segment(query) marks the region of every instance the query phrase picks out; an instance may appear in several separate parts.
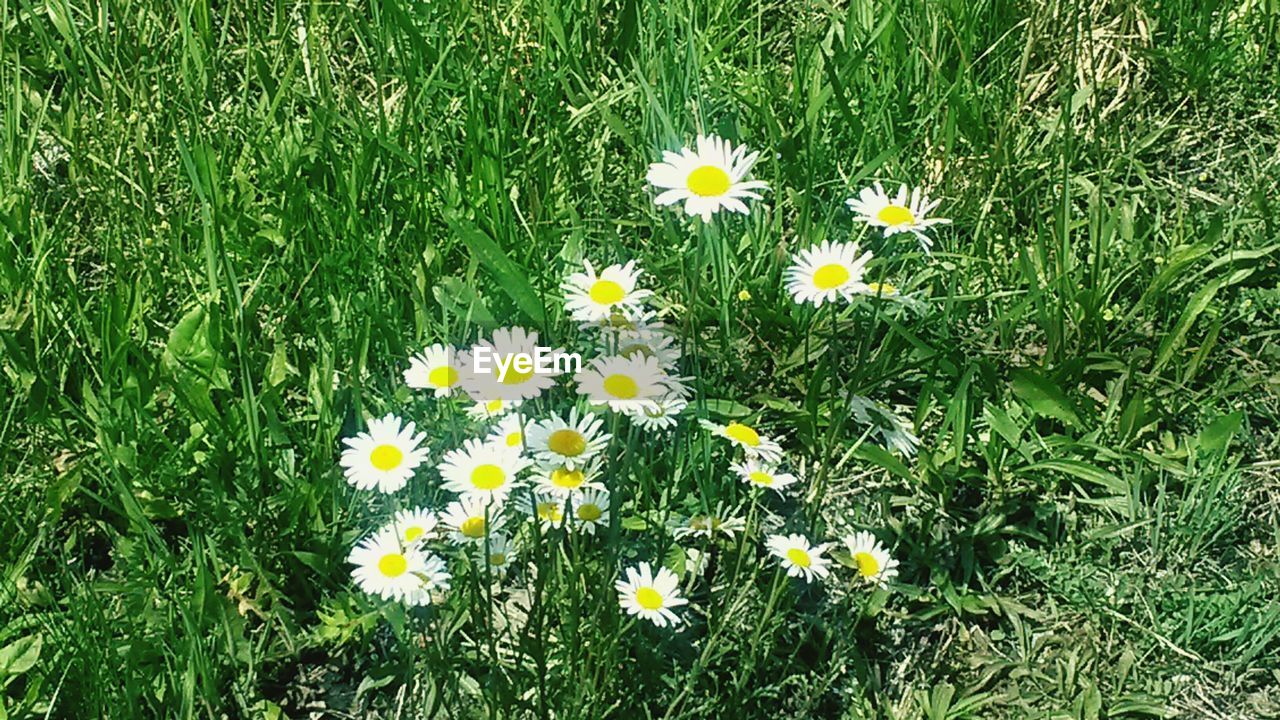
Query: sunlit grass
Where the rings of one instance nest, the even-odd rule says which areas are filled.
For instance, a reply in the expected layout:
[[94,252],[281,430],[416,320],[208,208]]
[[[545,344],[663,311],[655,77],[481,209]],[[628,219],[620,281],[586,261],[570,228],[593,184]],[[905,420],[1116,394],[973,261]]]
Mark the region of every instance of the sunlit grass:
[[[685,717],[1009,717],[1266,716],[1277,712],[1277,379],[1277,14],[1268,3],[650,3],[180,5],[57,2],[0,4],[0,395],[1,526],[0,706],[7,717]],[[651,429],[602,409],[601,481],[617,504],[593,534],[524,521],[503,564],[440,542],[452,582],[422,608],[363,594],[346,561],[359,540],[405,510],[450,508],[436,468],[444,454],[489,433],[484,408],[405,383],[411,356],[438,342],[462,347],[516,324],[565,345],[586,337],[565,309],[562,282],[586,261],[643,267],[647,306],[670,328],[691,393],[671,430]],[[650,183],[650,165],[711,133],[760,153],[748,176],[769,188],[710,218]],[[341,444],[390,412],[414,422],[431,457],[393,494],[355,487],[344,479]],[[623,609],[615,583],[642,561],[679,579],[679,626],[660,627]],[[928,192],[933,245],[868,224],[883,207],[845,204],[879,181],[892,200],[902,184]],[[796,481],[778,491],[751,483],[744,452],[697,421],[741,423],[777,440]],[[775,535],[826,544],[830,575],[806,582]],[[899,563],[887,588],[860,577],[872,540]],[[569,383],[557,398],[510,415],[539,422],[577,396]],[[793,270],[798,252],[826,244],[859,252],[816,260]],[[820,307],[795,303],[837,282]]]

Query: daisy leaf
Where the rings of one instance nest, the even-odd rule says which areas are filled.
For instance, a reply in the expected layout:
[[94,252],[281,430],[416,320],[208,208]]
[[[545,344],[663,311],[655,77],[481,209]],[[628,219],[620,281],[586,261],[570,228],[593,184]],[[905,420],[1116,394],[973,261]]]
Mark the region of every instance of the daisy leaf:
[[470,222],[459,219],[450,219],[448,223],[455,234],[493,277],[497,284],[515,303],[518,309],[539,326],[545,324],[545,309],[538,293],[529,282],[530,272],[509,257],[501,247],[487,234]]
[[1027,368],[1019,368],[1012,371],[1011,390],[1037,414],[1055,418],[1070,426],[1076,427],[1080,426],[1080,420],[1071,402],[1065,393],[1059,386],[1042,376]]

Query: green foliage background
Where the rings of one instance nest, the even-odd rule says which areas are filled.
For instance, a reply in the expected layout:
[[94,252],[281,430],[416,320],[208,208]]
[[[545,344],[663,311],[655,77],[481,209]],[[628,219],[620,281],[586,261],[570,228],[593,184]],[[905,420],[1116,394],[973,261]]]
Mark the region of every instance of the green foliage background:
[[[772,2],[609,0],[294,2],[5,0],[0,5],[0,527],[0,717],[708,717],[1268,717],[1280,714],[1280,492],[1276,426],[1280,408],[1280,241],[1274,203],[1280,183],[1280,5],[1274,0]],[[763,597],[750,597],[712,650],[660,633],[591,629],[580,650],[535,633],[514,638],[519,657],[494,670],[481,621],[459,606],[426,637],[393,612],[352,594],[344,555],[373,510],[348,489],[335,465],[339,438],[361,428],[360,415],[397,407],[430,426],[434,407],[394,389],[409,351],[516,320],[555,334],[567,328],[554,293],[567,265],[582,258],[637,259],[702,349],[698,372],[717,395],[793,428],[793,450],[833,465],[831,515],[882,530],[903,562],[903,588],[870,615],[809,591],[758,627]],[[846,330],[840,388],[913,407],[923,451],[908,465],[869,450],[845,457],[858,436],[833,432],[822,372],[804,358],[805,320],[779,286],[790,251],[821,240],[858,236],[842,200],[874,177],[927,184],[953,220],[932,260],[889,251],[880,272],[929,301],[926,315]],[[765,150],[755,174],[774,189],[749,219],[727,223],[720,284],[687,307],[697,241],[676,213],[655,209],[642,178],[647,164],[705,129]],[[611,607],[611,568],[598,563],[583,622]],[[690,452],[652,478],[686,483],[701,461]],[[555,566],[546,587],[592,580],[587,570]],[[541,628],[554,628],[557,596],[547,591]]]

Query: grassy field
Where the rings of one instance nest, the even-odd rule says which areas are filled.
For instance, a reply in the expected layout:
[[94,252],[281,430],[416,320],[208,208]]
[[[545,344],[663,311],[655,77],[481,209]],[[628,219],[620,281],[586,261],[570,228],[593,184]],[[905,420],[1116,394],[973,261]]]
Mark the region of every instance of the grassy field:
[[[898,0],[894,1],[578,0],[213,3],[197,0],[2,0],[0,25],[0,718],[192,717],[211,718],[1280,718],[1280,4],[1273,0]],[[503,579],[443,541],[453,586],[425,608],[361,593],[346,560],[354,544],[401,508],[449,503],[435,467],[444,453],[487,430],[401,379],[411,355],[434,342],[465,344],[514,324],[575,348],[584,337],[565,312],[559,284],[587,258],[598,267],[635,259],[652,306],[675,331],[694,396],[676,428],[660,434],[606,411],[610,527],[592,535],[523,523],[519,559]],[[717,134],[762,153],[751,174],[770,186],[747,215],[720,213],[708,224],[656,203],[647,168],[700,134]],[[867,297],[818,309],[794,303],[783,281],[794,252],[825,240],[860,243],[875,254],[866,279],[893,283],[909,302]],[[343,478],[341,444],[390,411],[417,423],[431,457],[398,494],[358,491]],[[867,529],[900,561],[897,579],[878,590],[842,564],[812,583],[783,575],[764,538],[783,531],[831,542]],[[941,202],[933,252],[858,223],[843,201],[875,181],[922,186]],[[779,439],[799,483],[781,494],[750,489],[731,472],[732,449],[697,420],[751,422]],[[677,627],[658,627],[621,609],[614,583],[640,561],[669,567],[687,599]],[[915,455],[894,449],[851,413],[851,394],[894,408],[921,440]],[[675,538],[680,519],[712,511],[746,520],[733,539]],[[552,399],[525,408],[536,421]]]

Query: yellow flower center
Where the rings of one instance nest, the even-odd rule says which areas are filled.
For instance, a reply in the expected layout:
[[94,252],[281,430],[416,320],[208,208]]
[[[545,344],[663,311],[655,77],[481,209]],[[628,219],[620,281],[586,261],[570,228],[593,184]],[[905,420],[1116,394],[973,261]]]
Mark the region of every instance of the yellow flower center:
[[425,529],[420,526],[410,526],[404,530],[404,537],[407,542],[413,542],[417,540],[425,534]]
[[377,470],[385,472],[392,470],[400,466],[403,460],[403,453],[397,446],[389,444],[383,444],[374,448],[370,455],[370,462]]
[[704,165],[693,170],[687,177],[686,183],[689,191],[699,196],[706,197],[723,195],[729,190],[731,183],[730,177],[722,168],[711,165]]
[[760,471],[752,471],[749,476],[750,481],[756,484],[764,486],[771,486],[773,483],[773,476],[767,473]]
[[523,439],[521,431],[516,431],[508,434],[505,439],[505,444],[509,447],[515,447],[521,445]]
[[495,566],[501,566],[506,564],[507,558],[505,553],[493,553],[488,556],[489,564]]
[[866,552],[859,552],[854,555],[854,559],[858,566],[860,574],[864,577],[872,577],[878,575],[880,571],[880,565],[876,558],[871,554]]
[[476,489],[485,490],[493,490],[502,486],[506,479],[505,472],[498,466],[491,464],[481,464],[474,468],[471,474],[471,482]]
[[563,468],[556,468],[551,472],[550,479],[553,485],[566,489],[575,489],[582,485],[585,480],[584,473],[580,470],[576,470],[570,471]]
[[560,522],[562,518],[562,514],[560,506],[557,502],[548,501],[539,503],[536,508],[538,517],[546,522],[556,523]]
[[664,600],[661,594],[652,588],[648,587],[642,587],[637,590],[635,596],[636,602],[643,608],[647,610],[657,610],[663,607]]
[[430,371],[428,378],[429,383],[436,387],[450,387],[457,383],[459,375],[456,369],[450,366],[440,366]]
[[813,278],[814,285],[821,290],[829,290],[843,286],[850,278],[849,270],[842,264],[836,263],[831,263],[822,266],[815,271]]
[[487,402],[484,406],[485,411],[492,414],[500,411],[503,407],[503,399],[496,399]]
[[792,548],[787,550],[786,557],[792,564],[802,568],[808,568],[811,564],[811,559],[809,555],[805,550],[798,548]]
[[609,280],[599,279],[591,287],[589,291],[589,295],[592,301],[601,305],[612,305],[622,300],[625,296],[625,292],[621,285],[616,282]]
[[898,291],[895,285],[885,282],[871,282],[866,285],[870,294],[888,296],[896,295]]
[[576,514],[579,520],[590,522],[595,522],[601,519],[603,512],[596,504],[584,504],[577,507]]
[[572,429],[565,428],[553,432],[548,438],[548,448],[553,452],[562,456],[575,457],[585,452],[587,445],[586,438],[579,432]]
[[915,222],[915,217],[909,209],[903,206],[890,204],[881,209],[877,214],[877,219],[889,226],[895,226],[903,224],[911,224]]
[[408,564],[404,554],[394,553],[383,555],[378,562],[378,568],[380,573],[386,577],[390,578],[394,578],[399,576],[406,572]]
[[629,376],[620,374],[615,374],[604,379],[603,387],[606,392],[612,396],[621,399],[631,399],[637,396],[639,392],[639,387],[635,380]]
[[751,427],[735,422],[731,422],[725,429],[725,434],[730,438],[744,445],[751,447],[755,447],[759,445],[761,441],[759,434]]
[[485,532],[485,520],[483,516],[472,516],[463,521],[459,527],[460,532],[464,537],[475,539],[483,537]]

